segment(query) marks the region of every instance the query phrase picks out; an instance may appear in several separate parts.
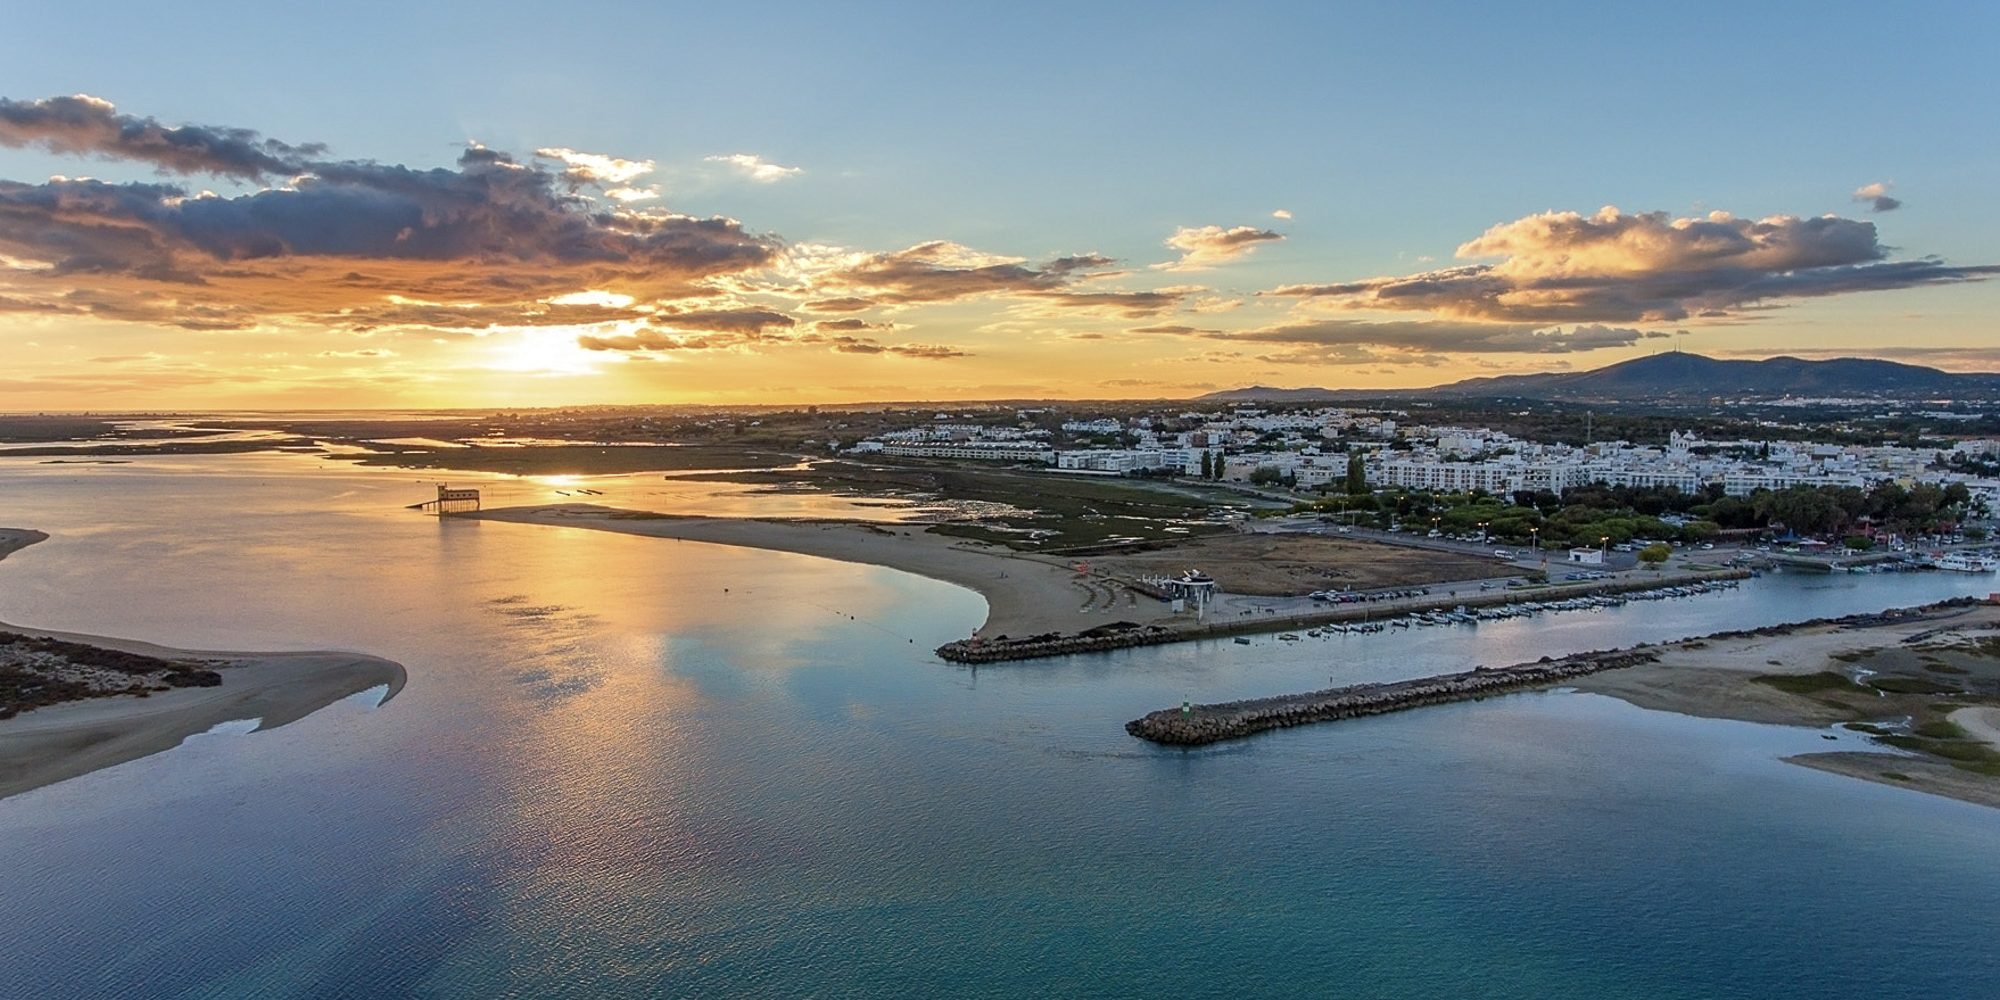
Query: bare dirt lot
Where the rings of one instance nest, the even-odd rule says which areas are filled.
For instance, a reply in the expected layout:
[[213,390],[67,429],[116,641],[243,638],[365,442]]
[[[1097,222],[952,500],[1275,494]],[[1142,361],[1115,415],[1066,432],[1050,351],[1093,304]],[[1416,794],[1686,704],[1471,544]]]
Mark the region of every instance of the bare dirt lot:
[[1236,534],[1198,539],[1166,549],[1089,557],[1093,567],[1127,578],[1176,575],[1190,568],[1212,574],[1229,593],[1260,596],[1292,596],[1324,589],[1398,587],[1506,576],[1517,572],[1498,561],[1454,553],[1414,549],[1355,540],[1306,535]]

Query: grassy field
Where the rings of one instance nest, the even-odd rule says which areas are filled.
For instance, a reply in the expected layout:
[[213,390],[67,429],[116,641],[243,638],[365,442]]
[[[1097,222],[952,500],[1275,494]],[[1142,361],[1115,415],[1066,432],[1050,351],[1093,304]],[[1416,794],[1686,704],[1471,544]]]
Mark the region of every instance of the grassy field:
[[814,489],[846,495],[936,501],[965,506],[977,515],[975,520],[941,524],[934,532],[978,539],[1028,551],[1088,553],[1101,545],[1179,541],[1230,530],[1210,515],[1219,508],[1247,509],[1245,498],[1227,491],[1191,483],[1071,476],[1035,471],[916,463],[897,465],[834,461],[797,471],[748,471],[692,477],[771,486]]
[[1423,550],[1324,536],[1280,534],[1231,534],[1198,539],[1165,550],[1110,553],[1093,557],[1092,565],[1125,578],[1173,575],[1193,567],[1217,577],[1231,593],[1272,596],[1300,595],[1323,589],[1403,587],[1503,576],[1513,571],[1497,561],[1451,552]]

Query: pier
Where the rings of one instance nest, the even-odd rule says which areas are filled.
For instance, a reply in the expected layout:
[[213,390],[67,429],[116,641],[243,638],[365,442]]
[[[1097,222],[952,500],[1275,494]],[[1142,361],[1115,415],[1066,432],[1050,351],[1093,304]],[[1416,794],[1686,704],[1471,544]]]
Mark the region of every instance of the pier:
[[416,509],[441,516],[448,513],[477,512],[481,509],[481,494],[477,488],[451,488],[447,485],[441,483],[437,488],[437,496],[435,500],[425,501],[421,503],[408,505],[408,509]]

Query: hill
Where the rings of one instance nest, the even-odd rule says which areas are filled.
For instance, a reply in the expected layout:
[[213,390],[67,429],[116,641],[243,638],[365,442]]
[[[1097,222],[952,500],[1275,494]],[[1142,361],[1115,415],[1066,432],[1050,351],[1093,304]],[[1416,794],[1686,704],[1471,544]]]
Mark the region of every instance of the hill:
[[1929,367],[1865,358],[1811,360],[1782,356],[1759,360],[1724,360],[1691,353],[1672,352],[1629,360],[1589,371],[1514,375],[1471,379],[1423,389],[1388,392],[1377,390],[1251,387],[1207,394],[1201,400],[1227,402],[1254,401],[1289,402],[1374,396],[1473,398],[1509,397],[1562,401],[1618,401],[1699,402],[1718,398],[1865,397],[1992,396],[2000,393],[2000,373],[1952,373]]

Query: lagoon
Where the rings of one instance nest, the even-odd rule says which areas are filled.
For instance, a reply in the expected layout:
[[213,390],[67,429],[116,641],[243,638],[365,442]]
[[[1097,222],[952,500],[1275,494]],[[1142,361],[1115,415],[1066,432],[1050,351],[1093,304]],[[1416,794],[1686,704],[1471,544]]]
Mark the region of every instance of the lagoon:
[[[929,650],[978,623],[984,606],[970,591],[890,571],[779,553],[497,522],[434,520],[399,509],[429,489],[408,472],[334,467],[304,455],[164,456],[107,467],[0,460],[0,522],[53,536],[0,564],[0,620],[198,648],[360,650],[403,662],[410,684],[385,706],[364,693],[271,733],[214,732],[155,756],[0,801],[0,997],[1109,996],[1216,991],[1242,996],[1765,997],[1990,995],[2000,979],[2000,813],[1787,765],[1782,755],[1833,747],[1813,731],[1685,718],[1578,693],[1529,694],[1282,733],[1194,752],[1153,748],[1122,733],[1123,721],[1165,704],[1256,696],[1901,605],[1992,588],[1955,575],[1768,576],[1725,594],[1521,620],[1304,642],[1200,643],[970,669],[938,662]],[[800,500],[730,493],[731,512],[795,512]]]

